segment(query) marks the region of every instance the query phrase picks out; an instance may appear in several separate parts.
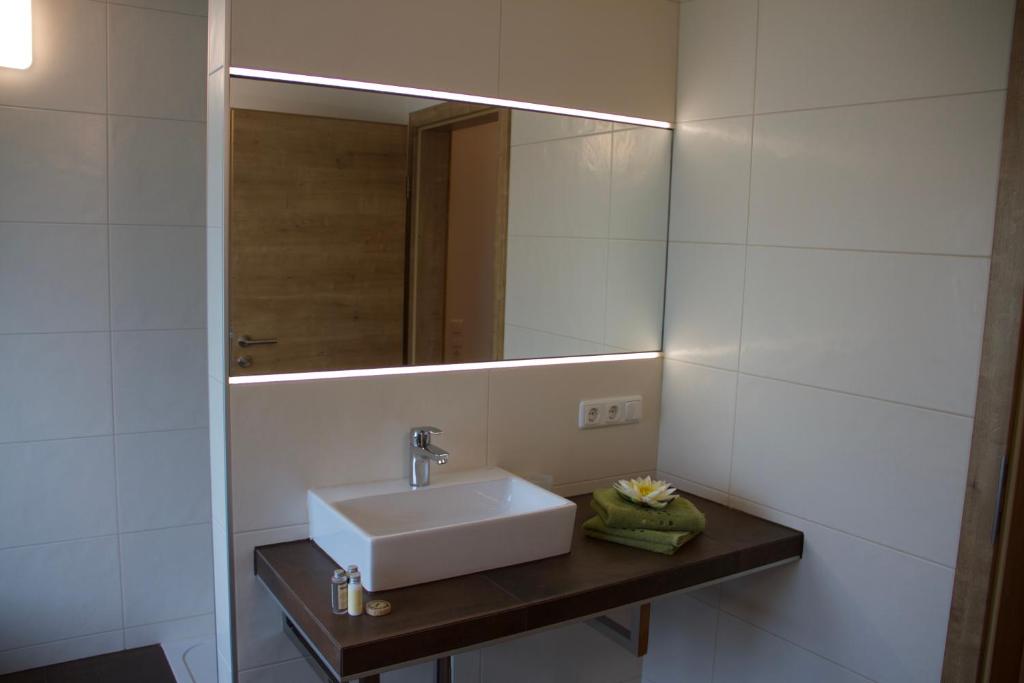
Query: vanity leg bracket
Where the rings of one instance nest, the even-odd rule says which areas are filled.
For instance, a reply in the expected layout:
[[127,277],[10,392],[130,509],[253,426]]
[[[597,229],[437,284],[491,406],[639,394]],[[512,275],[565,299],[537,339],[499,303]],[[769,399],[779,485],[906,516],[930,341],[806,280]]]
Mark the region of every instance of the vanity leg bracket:
[[651,604],[647,603],[631,606],[630,625],[628,629],[616,620],[606,615],[602,615],[585,622],[600,633],[625,649],[636,657],[643,657],[647,652],[648,648]]

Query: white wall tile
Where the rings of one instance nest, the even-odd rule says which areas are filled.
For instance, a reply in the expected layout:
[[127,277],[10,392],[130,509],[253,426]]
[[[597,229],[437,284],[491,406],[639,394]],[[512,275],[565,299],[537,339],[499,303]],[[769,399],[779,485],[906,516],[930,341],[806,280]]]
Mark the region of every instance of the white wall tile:
[[114,409],[116,429],[120,433],[206,427],[208,412],[206,402],[207,378],[205,356],[205,330],[173,330],[169,331],[117,332],[112,334],[114,374]]
[[109,120],[110,192],[110,221],[119,224],[147,224],[200,226],[205,224],[205,205],[204,201],[205,127],[203,123],[111,116]]
[[120,629],[111,631],[0,652],[0,674],[16,672],[62,662],[118,651],[124,648],[124,632]]
[[142,647],[147,645],[195,639],[212,640],[214,636],[214,619],[212,613],[198,616],[126,628],[124,634],[126,648]]
[[200,429],[120,435],[116,438],[118,502],[121,532],[127,532],[207,522],[211,519],[209,439],[207,431]]
[[51,439],[108,434],[112,431],[109,334],[105,333],[79,333],[72,334],[0,335],[0,384],[5,388],[0,394],[0,442]]
[[238,679],[239,683],[318,683],[322,680],[311,667],[310,663],[305,658],[300,658],[272,665],[239,671]]
[[109,4],[116,4],[174,12],[204,16],[207,12],[207,4],[206,0],[109,0]]
[[939,680],[953,579],[953,570],[840,532],[737,499],[733,503],[745,511],[805,532],[804,555],[798,562],[723,584],[722,610],[881,683],[908,683]]
[[226,343],[227,337],[225,283],[226,275],[226,266],[224,260],[224,232],[222,228],[207,228],[206,233],[206,252],[205,275],[206,299],[205,303],[207,336],[207,350],[208,372],[210,376],[222,382],[226,381]]
[[225,221],[225,194],[227,190],[227,179],[224,171],[227,153],[226,135],[227,119],[226,91],[228,78],[223,71],[218,71],[207,78],[206,175],[206,226],[223,228]]
[[0,467],[4,475],[0,478],[0,547],[43,543],[116,533],[117,529],[114,477],[114,456],[112,440],[109,436],[92,438],[0,445]]
[[715,660],[715,683],[787,683],[802,682],[811,683],[827,681],[831,683],[871,683],[867,679],[795,645],[748,624],[728,614],[722,613],[719,623]]
[[1005,99],[1002,92],[758,116],[755,126],[750,205],[750,242],[758,244],[923,252],[989,256],[991,249]]
[[308,538],[308,525],[302,525],[244,533],[234,534],[234,603],[238,669],[243,670],[294,659],[302,654],[281,629],[281,609],[267,588],[255,575],[253,565],[253,551],[258,546]]
[[523,681],[534,683],[561,683],[565,681],[576,681],[592,683],[620,683],[640,674],[642,661],[607,641],[603,635],[583,624],[575,624],[534,634],[481,649],[481,680],[487,683],[519,683]]
[[658,598],[652,603],[648,653],[643,659],[643,678],[650,683],[677,683],[682,675],[687,683],[713,683],[713,665],[716,649],[716,630],[719,617],[719,610],[684,594],[676,593]]
[[445,431],[435,441],[452,454],[444,471],[475,468],[485,465],[487,424],[487,370],[463,372],[230,386],[232,488],[235,532],[276,527],[307,522],[306,489],[408,476],[408,430],[417,425],[435,425]]
[[[209,0],[209,2],[202,2],[202,0],[189,0],[208,6],[207,55],[207,65],[208,73],[211,74],[225,65],[225,47],[227,35],[227,24],[226,20],[227,0]],[[217,110],[223,112],[223,107]]]
[[234,674],[235,670],[233,664],[230,660],[230,657],[225,657],[223,651],[218,651],[217,660],[217,669],[218,681],[234,681]]
[[736,386],[736,373],[666,359],[664,366],[663,393],[663,413],[666,417],[661,421],[658,452],[658,469],[721,491],[728,491],[729,487]]
[[120,535],[126,626],[135,626],[210,613],[213,607],[212,558],[211,529],[209,523]]
[[713,245],[685,243],[670,243],[667,275],[664,348],[666,357],[731,370],[738,368],[745,257],[745,246]]
[[605,330],[605,290],[608,240],[548,237],[510,236],[508,240],[505,321],[509,324],[595,342],[603,342]]
[[69,542],[26,546],[0,550],[0,576],[4,577],[4,617],[0,622],[0,649],[11,649],[122,628],[121,595],[117,553],[117,539],[112,536]]
[[86,0],[36,0],[32,3],[33,59],[30,69],[0,69],[0,105],[5,105],[102,113],[106,112],[106,71],[105,56],[106,34],[106,9],[103,4]]
[[227,504],[229,484],[227,469],[227,442],[226,438],[227,424],[226,407],[227,395],[226,386],[212,377],[208,377],[208,426],[209,438],[208,451],[210,455],[209,466],[209,477],[211,489],[211,515],[214,522],[226,525],[228,515]]
[[0,309],[4,312],[0,319],[0,333],[15,333],[106,330],[108,326],[107,226],[0,223]]
[[613,238],[665,241],[668,227],[670,170],[672,149],[672,132],[664,129],[650,128],[632,128],[613,132],[612,137],[612,161],[609,236]]
[[[730,497],[728,491],[709,487],[682,476],[673,474],[663,470],[659,469],[652,476],[670,483],[685,495],[689,494],[701,497],[723,505],[729,505],[729,501]],[[717,605],[717,600],[712,604]],[[695,595],[700,592],[696,590]]]
[[110,31],[108,55],[110,85],[109,100],[110,113],[116,114],[202,121],[205,112],[206,38],[207,21],[205,17],[166,12],[158,12],[114,4],[108,9]]
[[602,343],[576,339],[513,325],[505,325],[504,359],[524,359],[533,358],[601,354],[606,353],[606,346]]
[[21,221],[102,223],[107,221],[106,134],[106,117],[99,115],[0,107],[0,221]]
[[[556,485],[654,469],[660,399],[661,360],[649,360],[491,370],[490,375],[487,463],[520,474],[550,474]],[[579,402],[584,399],[629,395],[643,396],[643,418],[640,423],[607,429],[580,431],[578,427]]]
[[219,653],[230,653],[231,649],[232,629],[232,574],[230,564],[231,560],[230,553],[231,535],[224,526],[215,519],[212,524],[212,545],[214,593],[214,617],[216,637],[216,648]]
[[973,414],[979,364],[981,336],[988,282],[987,259],[776,248],[749,248],[745,292],[741,371],[963,414]]
[[665,290],[666,242],[622,240],[613,240],[608,243],[605,330],[604,339],[607,345],[630,351],[654,351],[660,349],[662,336],[663,299]]
[[697,0],[680,4],[680,22],[676,120],[681,121],[748,114],[752,112],[754,93],[754,72],[758,6],[757,0]]
[[589,237],[607,237],[609,228],[609,195],[611,168],[612,135],[608,133],[512,147],[510,159],[508,235],[527,235]]
[[973,423],[972,419],[770,380],[740,376],[732,484],[733,494],[951,566],[955,565]]
[[850,3],[837,0],[768,0],[760,3],[757,60],[757,112],[761,112],[999,89],[1006,88],[1013,6],[1012,0],[996,0],[978,5],[971,3],[950,3],[939,8],[927,0],[911,0],[896,3],[883,0]]
[[552,140],[613,131],[613,123],[606,121],[580,117],[521,110],[511,110],[511,121],[510,144],[514,146]]
[[675,130],[674,140],[671,205],[670,210],[670,239],[708,242],[745,243],[747,238],[748,204],[752,135],[752,117],[742,117],[679,124]]
[[205,297],[205,253],[206,229],[197,227],[111,226],[110,231],[110,288],[112,327],[116,330],[201,328],[206,324]]

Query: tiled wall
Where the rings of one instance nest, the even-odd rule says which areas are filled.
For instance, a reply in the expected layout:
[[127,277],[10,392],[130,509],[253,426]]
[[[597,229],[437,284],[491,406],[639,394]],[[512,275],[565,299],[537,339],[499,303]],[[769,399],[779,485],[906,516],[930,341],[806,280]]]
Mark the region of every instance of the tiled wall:
[[[230,391],[235,610],[240,681],[298,681],[299,672],[309,675],[296,650],[281,632],[280,609],[251,571],[254,546],[308,537],[305,491],[309,488],[408,476],[408,430],[418,424],[434,424],[445,431],[435,440],[453,454],[444,471],[493,465],[521,474],[551,474],[557,491],[565,496],[588,491],[612,478],[653,470],[656,458],[662,359],[583,364],[232,386]],[[550,640],[531,638],[532,645],[499,645],[457,660],[459,683],[508,680],[511,671],[534,671],[520,680],[564,680],[554,675],[592,660],[590,643],[606,641],[583,627],[574,627]],[[576,425],[578,402],[584,398],[636,393],[645,397],[644,418],[640,424],[581,432]],[[596,683],[619,683],[639,676],[639,660],[612,646],[602,657],[607,676],[587,679]],[[415,668],[386,676],[384,680],[429,680],[428,671]],[[537,658],[524,661],[523,648],[535,652]],[[574,642],[570,649],[552,644]]]
[[976,3],[879,0],[849,3],[815,0],[694,0],[681,4],[677,140],[674,154],[660,470],[686,487],[806,532],[806,554],[799,563],[691,595],[660,600],[643,678],[651,683],[682,681],[937,681],[940,675],[972,427],[991,245],[1013,3],[1009,0]]
[[[541,103],[669,121],[674,107],[677,2],[668,0],[380,0],[368,3],[357,0],[247,0],[235,3],[231,12],[231,65],[296,73],[330,75],[354,80],[399,85]],[[375,26],[387,32],[388,41],[380,40]]]
[[165,640],[213,632],[206,414],[203,214],[205,2],[188,0],[109,4],[92,0],[34,0],[35,63],[26,71],[0,70],[0,362],[0,673]]
[[524,111],[512,111],[505,342],[505,359],[659,350],[661,339],[671,146],[672,132],[664,129],[627,127],[609,122]]

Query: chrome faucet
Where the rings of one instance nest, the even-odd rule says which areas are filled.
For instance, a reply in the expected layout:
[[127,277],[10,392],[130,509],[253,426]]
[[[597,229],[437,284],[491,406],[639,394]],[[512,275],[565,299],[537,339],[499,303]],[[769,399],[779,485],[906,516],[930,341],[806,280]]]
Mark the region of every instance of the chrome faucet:
[[419,488],[428,486],[430,482],[430,466],[432,462],[441,465],[447,464],[449,452],[436,446],[431,443],[431,436],[442,433],[441,429],[429,426],[414,427],[410,432],[410,487]]

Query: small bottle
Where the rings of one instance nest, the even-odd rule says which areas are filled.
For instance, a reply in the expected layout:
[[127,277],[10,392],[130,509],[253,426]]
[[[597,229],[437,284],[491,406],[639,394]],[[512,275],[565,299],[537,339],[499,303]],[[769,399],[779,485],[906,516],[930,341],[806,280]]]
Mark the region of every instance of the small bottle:
[[336,569],[331,580],[331,602],[332,612],[339,615],[346,614],[348,610],[349,592],[349,577],[344,569]]
[[363,598],[363,588],[361,582],[361,576],[356,565],[351,565],[348,569],[349,577],[348,596],[348,614],[351,616],[357,616],[363,614],[364,609]]

